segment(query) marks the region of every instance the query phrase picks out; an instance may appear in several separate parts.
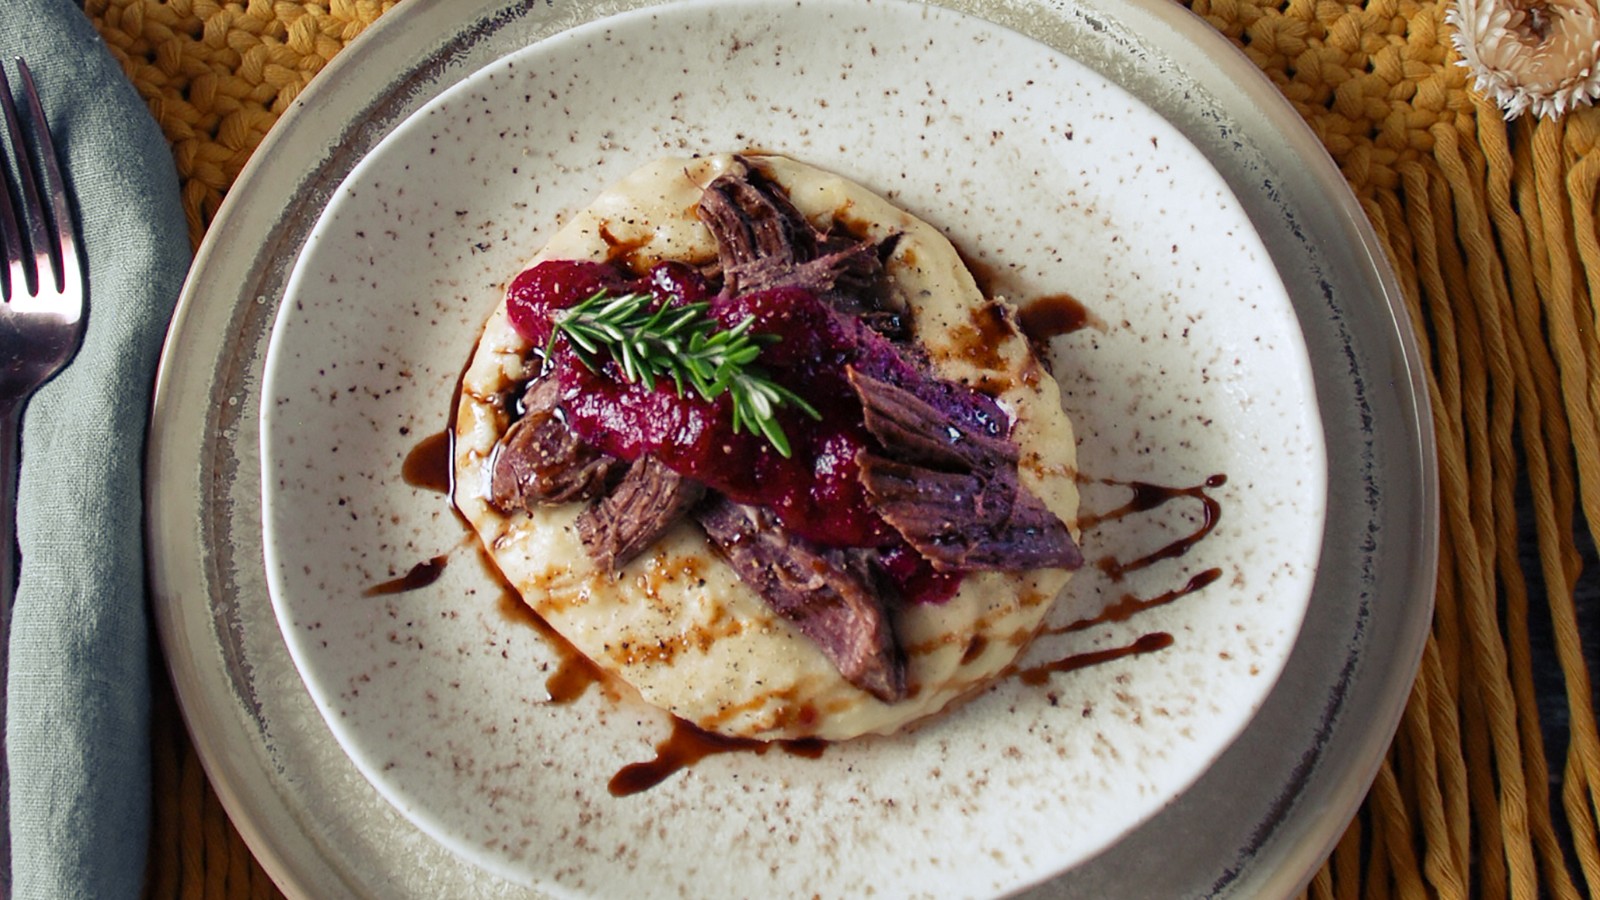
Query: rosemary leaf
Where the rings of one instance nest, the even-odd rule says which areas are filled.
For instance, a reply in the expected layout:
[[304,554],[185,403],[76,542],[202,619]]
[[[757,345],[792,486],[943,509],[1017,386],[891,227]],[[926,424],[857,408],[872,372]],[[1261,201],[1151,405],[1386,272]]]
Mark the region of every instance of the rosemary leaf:
[[555,316],[546,354],[551,353],[557,333],[565,335],[579,360],[592,371],[599,371],[602,350],[620,365],[624,379],[653,389],[658,378],[670,378],[679,397],[687,397],[686,385],[709,403],[725,393],[730,394],[732,431],[762,435],[783,457],[790,457],[792,448],[776,417],[779,407],[792,407],[816,420],[821,414],[807,402],[774,381],[755,365],[763,345],[780,339],[775,335],[749,333],[755,319],[751,315],[731,328],[721,329],[709,318],[707,302],[650,310],[648,294],[632,293],[613,296],[602,290]]

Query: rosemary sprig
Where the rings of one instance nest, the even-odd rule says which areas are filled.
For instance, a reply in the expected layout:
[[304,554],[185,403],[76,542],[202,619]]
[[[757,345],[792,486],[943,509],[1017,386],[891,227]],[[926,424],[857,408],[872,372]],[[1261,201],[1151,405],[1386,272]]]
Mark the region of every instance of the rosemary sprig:
[[617,362],[626,380],[653,389],[658,379],[671,379],[679,397],[687,397],[686,386],[710,402],[726,391],[731,397],[733,430],[762,434],[785,459],[791,455],[791,446],[775,416],[778,408],[791,405],[816,420],[821,414],[802,398],[770,379],[754,364],[763,344],[780,339],[775,335],[751,334],[752,315],[731,328],[719,330],[707,314],[707,302],[650,309],[651,296],[637,292],[613,296],[603,289],[554,317],[547,356],[558,332],[566,337],[577,358],[592,371],[600,371],[602,352]]

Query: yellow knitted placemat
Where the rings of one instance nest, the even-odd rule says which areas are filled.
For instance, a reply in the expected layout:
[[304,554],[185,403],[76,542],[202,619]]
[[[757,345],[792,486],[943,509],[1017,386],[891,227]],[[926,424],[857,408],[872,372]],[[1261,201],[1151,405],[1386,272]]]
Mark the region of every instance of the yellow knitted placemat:
[[[1584,109],[1561,120],[1503,122],[1496,108],[1473,96],[1450,48],[1444,4],[1403,0],[1190,0],[1192,10],[1241,47],[1293,103],[1333,154],[1387,248],[1430,367],[1428,384],[1438,436],[1444,516],[1436,618],[1400,730],[1360,814],[1308,890],[1309,897],[1576,897],[1600,894],[1600,742],[1583,639],[1596,640],[1592,524],[1600,521],[1600,312],[1591,294],[1599,284],[1600,111]],[[194,240],[199,241],[227,189],[275,119],[324,64],[392,3],[177,0],[89,0],[85,7],[166,131],[177,161]],[[168,693],[155,701],[156,815],[147,894],[157,898],[276,896],[208,787]]]

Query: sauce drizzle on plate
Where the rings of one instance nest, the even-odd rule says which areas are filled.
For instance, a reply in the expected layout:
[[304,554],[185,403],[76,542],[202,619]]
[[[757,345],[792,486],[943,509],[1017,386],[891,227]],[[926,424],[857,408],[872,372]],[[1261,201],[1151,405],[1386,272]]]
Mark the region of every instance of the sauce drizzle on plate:
[[411,486],[446,494],[450,494],[453,478],[452,453],[452,439],[449,431],[442,431],[426,437],[416,444],[403,460],[401,472],[403,481]]
[[1200,523],[1193,533],[1183,536],[1148,554],[1127,562],[1108,555],[1095,564],[1115,581],[1120,581],[1129,572],[1145,568],[1157,562],[1181,556],[1211,533],[1219,521],[1222,509],[1220,502],[1207,490],[1219,488],[1227,483],[1227,475],[1219,473],[1209,477],[1199,485],[1176,487],[1137,481],[1124,482],[1102,479],[1100,483],[1119,484],[1133,490],[1133,496],[1128,502],[1103,513],[1079,516],[1078,525],[1086,531],[1102,523],[1118,520],[1134,513],[1151,511],[1179,498],[1197,499],[1201,502],[1202,514]]
[[[814,759],[823,755],[829,743],[815,738],[770,742],[715,734],[674,716],[669,736],[657,744],[655,758],[623,766],[607,783],[612,796],[624,797],[650,789],[708,757],[735,751],[763,755],[775,746],[790,755]],[[1201,503],[1202,517],[1196,530],[1127,563],[1107,555],[1097,565],[1116,582],[1130,573],[1186,553],[1213,531],[1221,514],[1221,503],[1209,492],[1226,484],[1228,476],[1218,473],[1193,486],[1168,486],[1139,481],[1096,479],[1099,483],[1129,488],[1133,495],[1125,503],[1102,512],[1082,514],[1077,523],[1082,531],[1138,513],[1153,511],[1177,499],[1197,499]],[[548,703],[570,704],[585,694],[590,686],[605,683],[606,673],[569,643],[522,600],[477,541],[467,541],[476,547],[482,569],[501,586],[498,611],[508,621],[534,628],[558,657],[546,680]],[[1169,632],[1150,632],[1125,645],[1070,654],[1032,666],[1012,669],[1007,675],[1033,687],[1048,684],[1050,676],[1166,649],[1176,641]],[[1040,635],[1057,635],[1085,630],[1098,624],[1127,621],[1137,614],[1175,601],[1218,581],[1223,571],[1215,567],[1196,572],[1183,585],[1148,598],[1126,593],[1095,616],[1044,629]],[[450,495],[453,477],[450,430],[423,437],[403,459],[402,478],[413,486]],[[395,594],[424,587],[438,581],[450,559],[448,551],[417,564],[403,576],[377,584],[363,591],[364,596]],[[1081,327],[1081,320],[1067,316],[1063,321]],[[983,652],[981,648],[968,648],[969,655]]]

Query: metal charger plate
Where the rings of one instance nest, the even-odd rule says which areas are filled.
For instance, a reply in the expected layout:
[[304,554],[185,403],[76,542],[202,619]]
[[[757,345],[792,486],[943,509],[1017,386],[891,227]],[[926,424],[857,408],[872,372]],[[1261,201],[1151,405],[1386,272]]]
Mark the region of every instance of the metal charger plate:
[[[1275,689],[1250,726],[1196,784],[1115,847],[1033,891],[1040,896],[1290,895],[1301,886],[1335,841],[1364,795],[1402,712],[1430,621],[1437,525],[1433,450],[1420,363],[1382,254],[1347,186],[1312,134],[1254,66],[1204,23],[1162,0],[1126,4],[953,3],[948,5],[1034,37],[1091,67],[1162,114],[1208,155],[1245,206],[1289,289],[1308,345],[1328,444],[1330,500],[1323,560],[1302,634]],[[259,398],[266,347],[290,270],[333,191],[367,151],[418,107],[480,67],[552,33],[642,4],[403,5],[339,56],[271,133],[231,193],[195,263],[161,364],[149,465],[149,521],[158,625],[196,747],[228,811],[261,861],[286,892],[311,896],[515,896],[525,892],[465,863],[415,829],[367,783],[328,732],[289,657],[268,601],[260,522]]]

